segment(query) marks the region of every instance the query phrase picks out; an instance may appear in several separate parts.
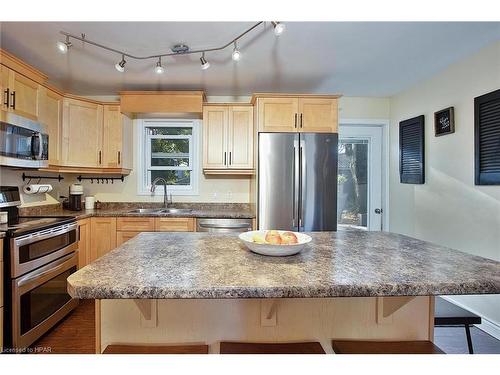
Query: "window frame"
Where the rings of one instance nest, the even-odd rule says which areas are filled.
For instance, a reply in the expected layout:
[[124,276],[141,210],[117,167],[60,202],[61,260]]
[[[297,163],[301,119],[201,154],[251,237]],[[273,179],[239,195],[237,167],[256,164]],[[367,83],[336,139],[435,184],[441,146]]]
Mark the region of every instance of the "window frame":
[[[163,195],[163,185],[158,185],[154,193],[150,192],[151,186],[148,177],[150,171],[155,170],[191,170],[190,176],[191,180],[190,185],[167,185],[167,193],[176,196],[199,195],[198,189],[199,185],[200,163],[200,155],[201,151],[200,146],[200,120],[168,119],[138,119],[137,134],[138,143],[137,182],[138,180],[137,191],[138,195],[155,195],[159,196]],[[155,166],[151,166],[151,139],[188,139],[190,143],[189,162],[190,167]],[[150,135],[146,133],[150,127],[178,128],[181,127],[192,128],[192,135]]]

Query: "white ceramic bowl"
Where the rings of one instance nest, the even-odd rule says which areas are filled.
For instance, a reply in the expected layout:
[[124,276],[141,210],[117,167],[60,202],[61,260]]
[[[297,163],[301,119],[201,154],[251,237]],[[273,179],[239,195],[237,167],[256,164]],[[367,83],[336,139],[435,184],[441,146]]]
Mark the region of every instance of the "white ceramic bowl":
[[[287,256],[296,254],[304,248],[306,244],[313,240],[311,237],[303,233],[293,232],[297,237],[298,241],[298,244],[282,245],[264,244],[260,244],[252,241],[255,234],[259,234],[265,238],[266,230],[261,231],[251,231],[242,233],[238,236],[242,241],[250,250],[254,252],[262,255],[273,256]],[[279,231],[280,234],[287,231],[283,231]]]

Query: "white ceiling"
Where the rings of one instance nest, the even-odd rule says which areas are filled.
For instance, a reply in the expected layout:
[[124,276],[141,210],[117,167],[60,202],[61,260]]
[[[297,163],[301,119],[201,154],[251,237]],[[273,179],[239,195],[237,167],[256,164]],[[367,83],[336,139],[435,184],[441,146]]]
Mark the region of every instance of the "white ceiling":
[[307,22],[288,22],[286,32],[280,37],[275,36],[269,23],[259,27],[239,42],[244,58],[236,64],[231,59],[232,48],[206,55],[212,66],[207,71],[201,71],[198,55],[170,57],[163,59],[168,71],[160,77],[152,71],[156,61],[128,61],[125,74],[117,72],[114,67],[120,56],[76,41],[67,56],[56,52],[55,42],[63,39],[58,32],[62,30],[78,35],[85,33],[88,39],[137,55],[146,55],[169,51],[170,47],[179,42],[187,43],[191,48],[211,47],[223,45],[254,23],[244,22],[64,22],[5,22],[0,24],[1,47],[46,73],[52,83],[66,91],[82,95],[113,95],[122,90],[204,89],[208,95],[248,95],[254,92],[296,92],[339,93],[350,96],[390,96],[436,73],[440,70],[491,43],[500,40],[500,23],[446,22],[431,23]]

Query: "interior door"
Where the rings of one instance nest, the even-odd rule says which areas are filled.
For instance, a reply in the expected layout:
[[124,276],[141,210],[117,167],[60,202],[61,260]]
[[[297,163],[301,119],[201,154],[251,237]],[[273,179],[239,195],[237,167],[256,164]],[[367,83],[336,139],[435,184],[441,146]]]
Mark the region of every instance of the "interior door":
[[310,133],[301,133],[300,138],[299,158],[300,164],[300,198],[299,215],[300,231],[335,231],[337,227],[336,213],[337,195],[337,147],[338,135],[335,133],[328,134]]
[[383,213],[382,196],[382,128],[378,126],[345,125],[340,127],[339,154],[339,165],[338,208],[337,213],[339,225],[353,227],[375,231],[382,230]]
[[258,171],[259,206],[258,225],[261,230],[265,229],[292,230],[298,231],[298,220],[297,216],[298,208],[298,187],[297,183],[298,173],[298,134],[288,133],[259,133],[259,173]]

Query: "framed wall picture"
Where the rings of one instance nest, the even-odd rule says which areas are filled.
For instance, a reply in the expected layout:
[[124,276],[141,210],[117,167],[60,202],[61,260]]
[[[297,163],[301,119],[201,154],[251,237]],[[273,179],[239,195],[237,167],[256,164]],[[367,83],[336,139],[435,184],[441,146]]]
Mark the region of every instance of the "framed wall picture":
[[434,113],[434,117],[435,137],[450,134],[455,132],[454,115],[454,107],[451,107],[438,111]]

